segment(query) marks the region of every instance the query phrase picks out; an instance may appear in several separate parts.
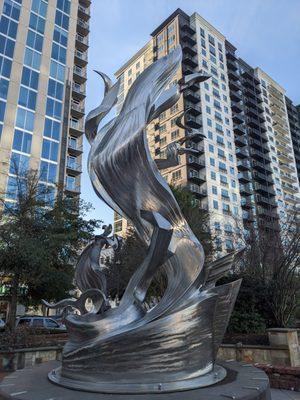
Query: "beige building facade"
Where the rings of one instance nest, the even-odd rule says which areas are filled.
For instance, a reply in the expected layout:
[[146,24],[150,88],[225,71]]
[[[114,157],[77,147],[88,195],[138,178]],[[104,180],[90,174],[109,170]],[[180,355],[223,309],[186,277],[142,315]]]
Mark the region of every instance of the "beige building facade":
[[82,151],[83,119],[85,111],[85,97],[86,69],[88,60],[90,5],[90,0],[0,0],[1,27],[0,50],[0,84],[0,192],[6,194],[6,205],[13,204],[16,196],[16,176],[31,168],[39,171],[40,184],[52,188],[53,196],[57,193],[57,186],[61,187],[70,195],[80,195],[80,182]]

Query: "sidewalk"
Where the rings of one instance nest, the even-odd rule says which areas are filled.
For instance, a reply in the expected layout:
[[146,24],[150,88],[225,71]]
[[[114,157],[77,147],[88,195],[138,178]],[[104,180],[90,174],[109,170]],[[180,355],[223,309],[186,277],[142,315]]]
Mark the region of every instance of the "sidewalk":
[[271,389],[271,396],[272,400],[300,400],[300,392],[296,392],[292,391],[275,389]]

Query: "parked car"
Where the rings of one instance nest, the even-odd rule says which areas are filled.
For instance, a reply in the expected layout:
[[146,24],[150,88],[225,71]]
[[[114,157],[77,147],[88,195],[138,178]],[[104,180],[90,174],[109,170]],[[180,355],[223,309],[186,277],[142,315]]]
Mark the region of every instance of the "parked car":
[[62,324],[60,324],[53,319],[49,317],[33,316],[23,316],[18,319],[16,323],[16,327],[18,328],[23,327],[35,328],[40,329],[46,329],[51,331],[64,332],[66,331],[66,327]]

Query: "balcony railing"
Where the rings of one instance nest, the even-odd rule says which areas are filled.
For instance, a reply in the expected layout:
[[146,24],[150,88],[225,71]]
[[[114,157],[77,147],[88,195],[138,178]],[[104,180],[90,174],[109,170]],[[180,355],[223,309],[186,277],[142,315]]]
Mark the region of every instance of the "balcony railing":
[[81,164],[69,161],[67,161],[67,163],[66,167],[71,170],[77,172],[81,173],[82,172],[82,168]]
[[71,140],[69,140],[68,143],[68,148],[73,150],[79,153],[81,153],[83,150],[83,145],[79,145],[75,142]]

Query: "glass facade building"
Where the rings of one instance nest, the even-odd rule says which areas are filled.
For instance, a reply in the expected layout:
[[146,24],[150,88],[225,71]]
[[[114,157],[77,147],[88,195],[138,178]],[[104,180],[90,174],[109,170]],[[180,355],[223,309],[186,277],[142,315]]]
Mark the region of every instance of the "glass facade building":
[[88,44],[89,39],[90,0],[2,0],[0,4],[1,17],[0,22],[0,191],[6,194],[6,203],[12,203],[16,196],[16,174],[25,173],[29,168],[39,171],[40,184],[50,186],[54,196],[58,189],[64,190],[69,195],[80,195],[80,182],[82,149],[83,119],[85,111],[85,91]]

